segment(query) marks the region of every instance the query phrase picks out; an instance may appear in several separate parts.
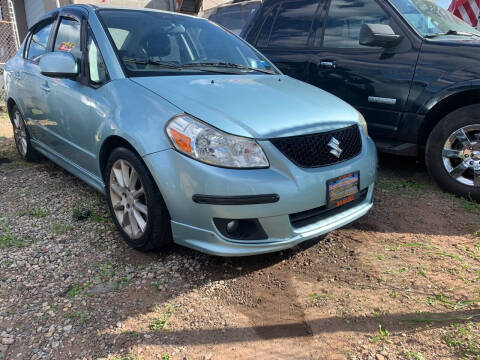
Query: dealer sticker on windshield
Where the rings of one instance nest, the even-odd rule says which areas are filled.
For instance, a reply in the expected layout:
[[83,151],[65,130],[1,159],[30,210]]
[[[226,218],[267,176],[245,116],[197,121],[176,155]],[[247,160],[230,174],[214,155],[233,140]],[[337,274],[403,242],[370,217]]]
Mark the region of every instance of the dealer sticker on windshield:
[[359,190],[359,172],[353,172],[327,181],[327,208],[333,208],[338,207],[355,200],[357,194]]

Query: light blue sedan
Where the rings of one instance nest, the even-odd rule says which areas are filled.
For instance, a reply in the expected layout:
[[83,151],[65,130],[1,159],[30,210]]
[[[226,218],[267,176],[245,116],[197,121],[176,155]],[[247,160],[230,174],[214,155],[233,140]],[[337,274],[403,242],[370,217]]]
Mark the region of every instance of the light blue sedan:
[[369,137],[364,119],[355,109],[328,93],[284,75],[260,53],[239,38],[205,19],[159,11],[101,8],[88,5],[76,5],[58,9],[48,14],[32,27],[18,54],[7,63],[5,73],[6,99],[19,153],[26,160],[33,161],[42,154],[106,195],[113,220],[127,243],[136,249],[147,250],[163,247],[173,242],[207,253],[225,256],[253,255],[285,249],[343,226],[366,214],[372,206],[377,160],[375,146]]

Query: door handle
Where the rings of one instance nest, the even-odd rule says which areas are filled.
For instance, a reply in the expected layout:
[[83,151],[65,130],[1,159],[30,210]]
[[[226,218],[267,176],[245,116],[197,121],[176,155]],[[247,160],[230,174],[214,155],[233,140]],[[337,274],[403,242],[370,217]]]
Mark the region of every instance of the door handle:
[[48,91],[49,93],[51,89],[48,84],[49,83],[45,83],[41,85],[42,90],[43,90],[48,93]]
[[325,61],[320,61],[320,68],[327,69],[335,69],[336,67],[336,65],[334,61],[328,60],[323,60]]

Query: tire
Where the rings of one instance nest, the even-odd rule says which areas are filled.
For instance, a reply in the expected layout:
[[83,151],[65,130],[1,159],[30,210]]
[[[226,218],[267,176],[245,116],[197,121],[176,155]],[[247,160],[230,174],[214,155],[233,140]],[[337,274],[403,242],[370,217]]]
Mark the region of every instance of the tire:
[[42,155],[38,151],[34,149],[31,143],[31,138],[27,128],[24,121],[23,116],[20,111],[16,104],[14,105],[10,113],[10,118],[12,125],[14,133],[15,144],[20,157],[24,160],[31,162],[37,162],[42,159]]
[[[126,243],[133,248],[142,251],[147,251],[161,248],[171,244],[172,240],[170,217],[168,210],[157,186],[150,173],[141,159],[129,149],[121,147],[113,150],[107,162],[104,173],[107,199],[111,215],[116,226]],[[125,183],[133,177],[132,184]],[[143,192],[139,189],[143,188]]]
[[466,198],[470,200],[480,201],[480,104],[474,104],[455,110],[444,117],[440,121],[433,129],[427,141],[425,157],[427,168],[430,175],[438,184],[441,188],[447,191]]

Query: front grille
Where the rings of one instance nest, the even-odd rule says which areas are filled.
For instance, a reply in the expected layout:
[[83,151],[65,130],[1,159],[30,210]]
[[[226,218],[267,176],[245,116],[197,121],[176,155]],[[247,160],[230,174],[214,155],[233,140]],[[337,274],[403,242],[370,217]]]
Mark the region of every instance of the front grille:
[[[356,156],[360,153],[362,143],[359,128],[356,124],[348,127],[328,132],[306,135],[279,138],[275,138],[270,140],[283,154],[295,164],[300,167],[310,168],[331,165],[350,159]],[[331,154],[332,147],[328,145],[333,138],[337,140],[342,151],[339,157]]]
[[327,208],[327,206],[323,206],[316,208],[289,215],[290,220],[291,224],[294,228],[298,228],[306,226],[335,215],[341,212],[345,211],[358,205],[363,202],[366,198],[368,191],[368,187],[358,193],[357,198],[353,201],[339,207],[331,209]]

